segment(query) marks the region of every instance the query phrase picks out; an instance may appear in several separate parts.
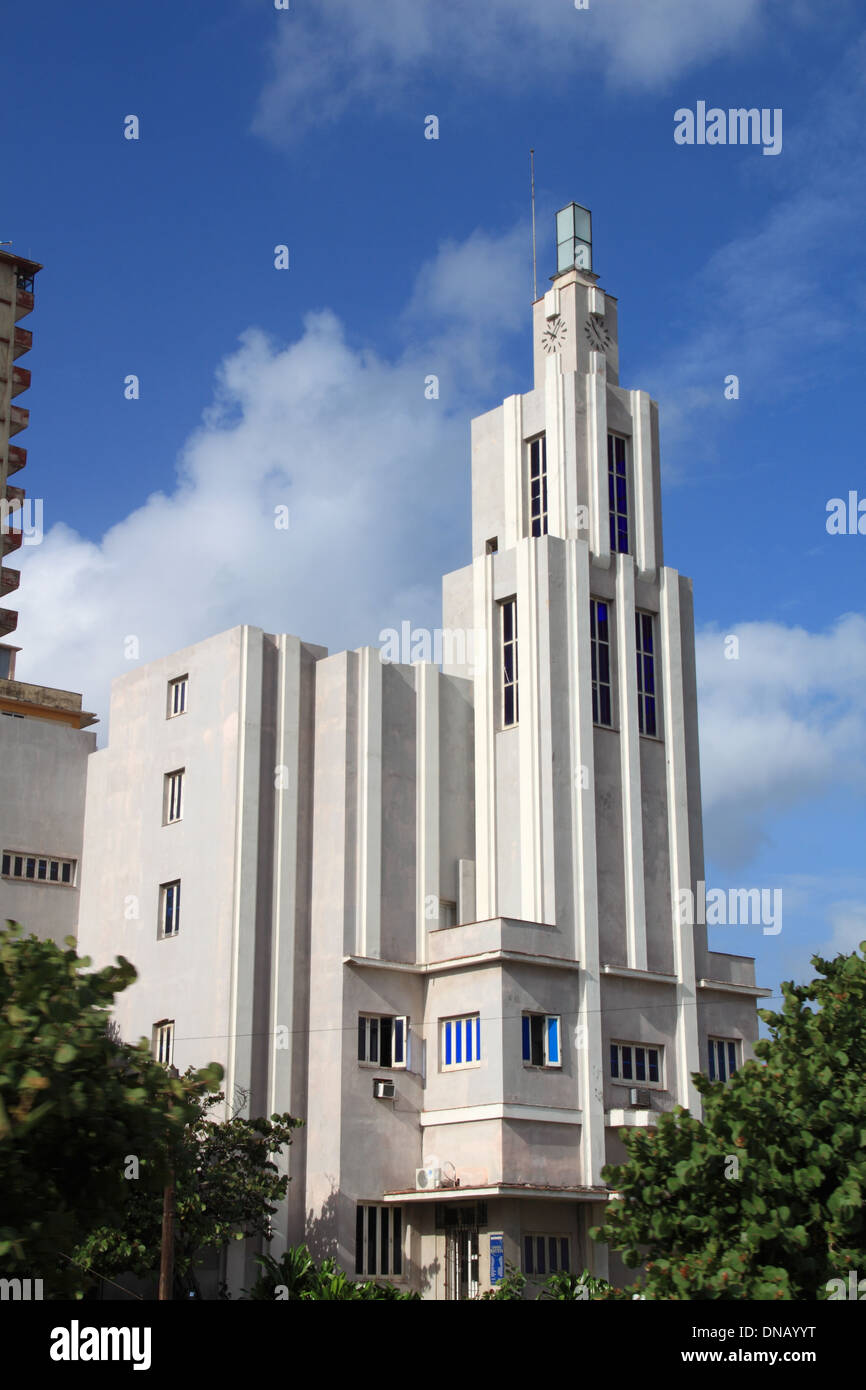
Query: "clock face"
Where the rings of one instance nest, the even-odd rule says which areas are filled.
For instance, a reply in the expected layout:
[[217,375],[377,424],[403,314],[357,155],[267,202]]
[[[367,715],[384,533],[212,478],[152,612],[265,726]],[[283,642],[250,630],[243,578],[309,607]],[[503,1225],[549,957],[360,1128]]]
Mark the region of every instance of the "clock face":
[[566,325],[561,317],[557,316],[550,320],[542,335],[542,345],[545,352],[549,354],[560,350],[566,337]]
[[611,338],[605,327],[603,319],[592,317],[587,319],[584,329],[590,348],[596,351],[605,352],[611,346]]

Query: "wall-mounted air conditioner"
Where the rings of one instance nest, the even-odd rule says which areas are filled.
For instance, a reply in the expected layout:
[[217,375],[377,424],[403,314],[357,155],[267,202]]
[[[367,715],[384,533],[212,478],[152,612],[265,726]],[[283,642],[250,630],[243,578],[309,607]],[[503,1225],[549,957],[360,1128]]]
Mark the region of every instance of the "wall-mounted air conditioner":
[[387,1079],[377,1078],[373,1080],[373,1094],[376,1099],[388,1099],[390,1100],[395,1098],[395,1083],[393,1079]]
[[438,1165],[428,1164],[424,1167],[417,1168],[415,1175],[415,1186],[417,1191],[437,1190],[441,1185],[441,1170]]
[[651,1109],[651,1092],[646,1089],[631,1088],[629,1091],[629,1103],[630,1107],[638,1109]]

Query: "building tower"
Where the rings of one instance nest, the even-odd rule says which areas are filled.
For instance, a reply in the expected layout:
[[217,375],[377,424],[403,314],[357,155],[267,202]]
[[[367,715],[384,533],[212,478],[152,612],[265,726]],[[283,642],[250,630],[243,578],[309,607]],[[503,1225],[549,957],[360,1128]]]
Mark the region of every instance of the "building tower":
[[[0,918],[16,920],[41,938],[52,937],[59,942],[74,931],[78,910],[78,871],[81,851],[87,757],[95,747],[95,735],[84,732],[96,717],[82,710],[82,695],[15,680],[17,647],[5,641],[17,628],[18,613],[0,606]],[[36,503],[33,517],[22,487],[7,481],[26,467],[27,450],[9,441],[28,426],[30,411],[14,402],[30,386],[31,372],[16,363],[32,347],[32,333],[18,323],[35,308],[34,280],[41,267],[37,262],[0,250],[0,605],[19,585],[21,572],[4,564],[7,556],[23,545],[41,541],[41,498]]]
[[[291,1193],[274,1245],[303,1238],[354,1273],[406,1280],[432,1298],[474,1297],[512,1261],[534,1278],[561,1267],[622,1274],[588,1235],[609,1198],[601,1169],[622,1157],[621,1127],[650,1125],[678,1103],[699,1109],[691,1075],[710,1064],[723,1076],[747,1057],[758,1032],[752,959],[708,951],[705,929],[678,909],[704,878],[691,584],[663,562],[657,408],[645,393],[618,385],[617,305],[593,273],[590,215],[573,203],[557,216],[558,269],[548,292],[533,305],[535,386],[472,422],[472,563],[443,580],[442,663],[395,661],[388,645],[332,655],[289,637],[241,627],[120,678],[113,689],[110,745],[91,760],[86,819],[82,943],[99,962],[124,952],[141,970],[118,1015],[125,1036],[152,1035],[158,1054],[180,1066],[222,1061],[228,1090],[248,1090],[252,1110],[289,1110],[307,1122],[291,1152]],[[142,904],[134,922],[123,917],[128,902]]]
[[[32,332],[17,325],[34,308],[34,281],[41,265],[0,250],[0,501],[3,505],[0,515],[0,603],[19,586],[20,573],[4,565],[6,556],[20,547],[22,540],[21,524],[10,526],[10,518],[19,513],[24,500],[24,488],[9,484],[8,479],[26,466],[27,450],[19,445],[11,445],[10,440],[28,426],[29,410],[12,402],[30,386],[30,371],[15,364],[32,347]],[[0,609],[0,642],[16,630],[18,613],[4,607]],[[14,651],[4,644],[0,649],[0,678],[8,677],[14,661]]]

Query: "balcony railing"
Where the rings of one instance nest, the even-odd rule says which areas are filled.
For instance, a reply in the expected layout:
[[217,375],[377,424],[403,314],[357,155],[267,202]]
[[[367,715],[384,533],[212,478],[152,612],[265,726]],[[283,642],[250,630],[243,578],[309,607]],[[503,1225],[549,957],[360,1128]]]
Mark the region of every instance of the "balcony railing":
[[13,357],[16,358],[31,349],[32,345],[32,331],[15,326],[14,330],[13,349]]
[[29,388],[31,383],[31,374],[30,370],[13,365],[12,376],[11,396],[14,397]]
[[18,588],[20,583],[20,571],[9,568],[0,568],[0,596],[4,597]]

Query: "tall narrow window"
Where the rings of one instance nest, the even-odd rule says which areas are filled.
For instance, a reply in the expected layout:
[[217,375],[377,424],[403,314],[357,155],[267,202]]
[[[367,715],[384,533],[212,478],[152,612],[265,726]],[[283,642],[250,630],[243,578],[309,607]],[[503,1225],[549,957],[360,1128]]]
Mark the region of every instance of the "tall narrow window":
[[173,1020],[164,1020],[154,1025],[153,1036],[154,1055],[157,1061],[166,1066],[170,1066],[173,1061],[173,1049],[175,1024]]
[[591,635],[592,710],[594,723],[610,727],[612,723],[612,707],[611,688],[609,603],[598,600],[590,599]]
[[629,553],[628,494],[626,458],[626,440],[620,436],[608,434],[608,473],[609,495],[610,547],[612,552]]
[[542,435],[530,442],[529,447],[530,520],[530,533],[534,538],[548,534],[548,501],[546,447],[546,436]]
[[188,675],[173,679],[168,684],[168,698],[167,717],[173,717],[185,713],[187,708]]
[[655,671],[654,666],[654,624],[652,615],[638,611],[636,615],[636,658],[639,729],[640,733],[655,736],[657,732]]
[[517,640],[517,602],[515,597],[500,603],[502,627],[502,718],[503,726],[508,727],[518,723],[518,663]]
[[164,784],[164,824],[170,824],[182,819],[182,810],[184,782],[184,768],[165,775]]
[[180,879],[160,885],[160,914],[159,923],[160,935],[165,937],[172,936],[178,933],[179,929],[180,898]]
[[359,1203],[356,1208],[355,1273],[359,1275],[374,1276],[380,1275],[398,1277],[402,1275],[402,1257],[403,1233],[402,1208]]

